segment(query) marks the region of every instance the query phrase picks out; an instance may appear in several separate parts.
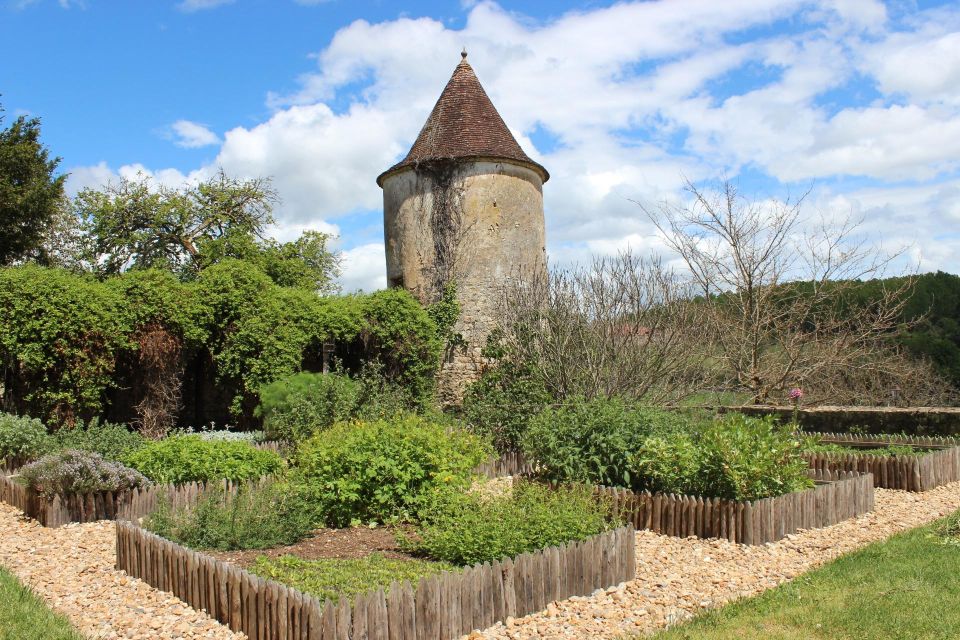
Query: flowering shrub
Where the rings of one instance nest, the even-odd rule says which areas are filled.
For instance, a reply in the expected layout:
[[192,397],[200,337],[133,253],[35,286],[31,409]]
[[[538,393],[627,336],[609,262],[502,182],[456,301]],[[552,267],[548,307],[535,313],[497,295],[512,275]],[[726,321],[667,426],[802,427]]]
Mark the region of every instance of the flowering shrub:
[[204,440],[215,441],[245,442],[251,444],[256,444],[265,441],[264,432],[259,430],[253,431],[232,431],[224,429],[216,430],[218,429],[204,427],[199,430],[191,428],[186,429],[183,434],[188,435],[193,434]]
[[48,497],[58,494],[109,491],[118,492],[146,486],[150,484],[149,480],[139,472],[116,463],[107,461],[97,453],[68,449],[44,457],[23,467],[19,474],[21,482],[41,494]]
[[3,413],[0,417],[0,463],[7,459],[22,458],[32,458],[49,450],[50,442],[46,429],[40,420]]

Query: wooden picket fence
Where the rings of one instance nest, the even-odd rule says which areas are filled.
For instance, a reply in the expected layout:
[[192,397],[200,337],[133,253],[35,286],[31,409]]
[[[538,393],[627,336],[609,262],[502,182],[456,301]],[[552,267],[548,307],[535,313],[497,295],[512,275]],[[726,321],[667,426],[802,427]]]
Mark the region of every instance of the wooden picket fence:
[[473,472],[491,479],[508,476],[527,475],[533,472],[533,465],[527,461],[523,455],[519,452],[508,452],[501,455],[495,459],[474,468]]
[[[193,483],[152,485],[139,489],[121,492],[94,492],[79,494],[56,495],[51,498],[46,498],[23,486],[14,478],[3,476],[0,480],[0,500],[22,510],[29,517],[36,519],[42,526],[57,527],[74,522],[92,522],[102,520],[136,520],[153,512],[164,496],[173,508],[193,505],[204,491],[211,487],[214,483]],[[235,493],[242,483],[224,481],[219,485],[227,492]]]
[[811,529],[832,525],[873,510],[874,504],[874,489],[871,475],[853,472],[810,471],[817,485],[811,489],[753,501],[739,501],[692,496],[643,492],[638,493],[625,489],[601,487],[595,491],[609,500],[614,517],[630,523],[637,529],[646,529],[661,534],[680,537],[719,538],[743,544],[756,545],[776,541],[801,529]]
[[960,480],[960,441],[954,438],[897,436],[876,434],[864,435],[855,435],[843,433],[813,433],[821,442],[859,448],[881,448],[888,445],[909,445],[922,450],[916,454],[900,455],[881,455],[861,453],[820,452],[804,454],[811,468],[823,471],[855,471],[873,474],[875,487],[912,491],[924,491]]
[[130,522],[116,522],[117,568],[179,598],[253,640],[340,640],[453,639],[512,617],[523,616],[546,608],[549,603],[628,581],[635,576],[635,530],[629,525],[582,541],[471,567],[458,572],[445,572],[421,579],[416,587],[407,582],[392,584],[386,592],[381,589],[349,599],[323,602],[277,582],[262,579],[233,565],[183,547],[151,533]]

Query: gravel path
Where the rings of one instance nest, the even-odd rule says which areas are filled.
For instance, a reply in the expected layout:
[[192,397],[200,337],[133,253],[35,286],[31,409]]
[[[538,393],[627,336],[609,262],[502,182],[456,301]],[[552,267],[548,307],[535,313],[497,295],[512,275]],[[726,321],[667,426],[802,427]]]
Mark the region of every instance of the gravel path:
[[[960,508],[960,482],[921,494],[877,489],[875,512],[828,528],[804,532],[762,547],[748,547],[717,540],[681,539],[637,532],[637,579],[594,595],[551,604],[547,611],[497,625],[469,637],[496,639],[548,638],[565,639],[616,638],[628,633],[648,633],[689,617],[699,609],[711,607],[776,586],[831,559],[902,530],[919,526]],[[114,524],[105,522],[49,529],[23,517],[19,510],[0,503],[0,563],[33,588],[54,609],[66,615],[80,632],[94,639],[134,638],[167,640],[220,639],[245,639],[175,598],[114,570]]]
[[560,639],[617,638],[625,634],[649,633],[692,616],[697,610],[715,606],[774,587],[843,554],[903,530],[919,526],[960,509],[960,483],[954,483],[922,494],[876,489],[876,510],[870,514],[823,529],[806,531],[764,546],[751,547],[718,540],[682,539],[662,536],[645,531],[637,532],[637,579],[593,595],[550,604],[546,611],[496,625],[482,632],[474,632],[469,638],[507,639],[543,638]]
[[246,635],[234,633],[205,614],[194,610],[172,595],[157,590],[114,569],[115,555],[115,530],[112,521],[50,529],[23,517],[21,511],[0,502],[0,563],[31,587],[55,610],[65,615],[80,632],[92,639],[130,638],[147,640],[244,639]]

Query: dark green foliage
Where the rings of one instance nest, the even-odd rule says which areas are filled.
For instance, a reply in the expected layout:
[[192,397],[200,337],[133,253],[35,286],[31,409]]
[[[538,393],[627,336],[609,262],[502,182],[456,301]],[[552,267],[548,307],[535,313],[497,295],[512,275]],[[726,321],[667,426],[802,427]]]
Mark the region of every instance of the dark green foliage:
[[57,450],[72,449],[94,452],[99,454],[107,460],[116,461],[121,461],[127,456],[145,445],[147,441],[137,432],[131,431],[125,425],[107,422],[101,422],[95,418],[86,425],[78,424],[72,427],[64,427],[58,430],[52,437],[53,445]]
[[48,150],[40,141],[40,119],[20,116],[8,128],[0,129],[0,223],[0,266],[27,257],[43,258],[42,243],[48,228],[62,205],[65,175],[54,176],[61,158],[51,158]]
[[274,452],[261,450],[244,441],[207,440],[195,435],[180,435],[149,443],[124,457],[124,463],[140,471],[146,476],[159,483],[178,483],[214,481],[224,479],[235,481],[257,479],[278,472],[282,466],[280,457]]
[[105,460],[99,454],[85,451],[65,450],[57,453],[49,454],[19,469],[19,481],[45,497],[61,494],[111,491],[115,492],[124,491],[149,485],[150,481],[139,472],[115,462]]
[[103,391],[112,384],[117,354],[128,346],[129,329],[120,311],[124,302],[116,292],[89,278],[79,277],[64,271],[28,266],[0,269],[0,347],[6,367],[7,397],[15,398],[15,403],[6,407],[47,420],[70,423],[78,418],[92,416],[100,411]]
[[295,481],[302,496],[316,507],[316,521],[339,527],[355,522],[410,520],[434,502],[443,491],[469,487],[471,469],[490,457],[490,450],[476,435],[452,429],[413,415],[371,422],[340,423],[302,443],[295,456]]
[[533,419],[523,440],[523,450],[542,465],[544,477],[549,480],[565,482],[571,481],[612,486],[636,487],[639,481],[631,464],[632,457],[648,436],[686,428],[692,418],[672,412],[638,408],[619,399],[596,398],[591,400],[575,398],[560,407],[546,409]]
[[24,416],[22,417],[10,414],[0,413],[0,464],[9,459],[33,459],[48,451],[52,445],[46,429],[41,421]]
[[463,416],[471,429],[492,439],[497,450],[503,452],[518,449],[532,419],[553,401],[539,377],[533,375],[532,367],[505,358],[500,363],[484,372],[478,380],[469,385],[464,395],[462,406]]
[[265,549],[277,546],[294,544],[307,536],[313,528],[307,510],[285,484],[268,481],[263,483],[244,485],[232,496],[216,484],[207,489],[195,505],[172,510],[168,502],[161,502],[157,510],[145,520],[144,526],[160,536],[191,548],[227,551],[253,549]]
[[342,597],[352,600],[355,596],[382,588],[388,594],[391,583],[407,581],[416,585],[420,579],[443,571],[456,570],[453,566],[444,563],[422,560],[387,558],[378,552],[362,558],[326,558],[306,560],[290,555],[273,558],[262,556],[250,567],[250,571],[266,579],[277,581],[314,596],[322,602],[326,600],[336,602]]
[[361,396],[361,384],[344,375],[302,372],[264,386],[260,393],[260,403],[255,414],[264,419],[264,431],[267,439],[297,442],[306,439],[315,433],[354,416]]
[[[152,270],[128,272],[101,282],[61,270],[29,266],[0,269],[0,356],[5,362],[6,409],[40,417],[56,425],[103,414],[105,392],[114,387],[134,386],[129,380],[118,378],[124,370],[142,371],[139,337],[145,331],[161,329],[180,347],[184,358],[213,363],[217,397],[228,397],[234,416],[244,427],[251,424],[261,387],[302,370],[307,363],[319,364],[323,342],[331,341],[350,357],[355,372],[365,363],[373,365],[387,383],[401,386],[407,405],[426,406],[430,401],[441,350],[435,323],[408,293],[400,291],[322,298],[307,290],[278,287],[256,266],[236,260],[227,260],[203,270],[196,282],[180,282],[167,272]],[[166,363],[176,372],[180,363]]]
[[433,396],[435,374],[438,368],[443,345],[436,324],[409,293],[400,289],[386,289],[359,298],[365,325],[358,335],[363,341],[369,361],[379,363],[382,375],[388,380],[393,381],[405,388],[413,401],[426,408]]
[[541,465],[541,475],[553,481],[571,481],[644,490],[743,500],[774,496],[813,486],[806,474],[807,464],[801,456],[802,444],[792,427],[779,425],[773,417],[755,418],[732,413],[712,420],[697,414],[640,409],[616,400],[595,399],[590,401],[576,401],[562,407],[545,411],[534,420],[524,442],[525,453]]
[[485,496],[478,493],[451,493],[424,517],[416,532],[416,537],[401,539],[402,545],[410,551],[458,565],[469,565],[497,560],[585,538],[607,530],[612,525],[607,521],[608,505],[594,498],[589,487],[551,489],[538,483],[518,482],[509,495]]

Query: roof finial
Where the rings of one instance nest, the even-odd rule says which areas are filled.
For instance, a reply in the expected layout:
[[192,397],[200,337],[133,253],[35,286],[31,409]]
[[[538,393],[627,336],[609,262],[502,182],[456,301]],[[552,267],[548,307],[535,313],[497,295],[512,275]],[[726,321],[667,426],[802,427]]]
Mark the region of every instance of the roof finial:
[[461,54],[462,59],[466,59],[468,54],[465,46],[464,46],[462,51]]

